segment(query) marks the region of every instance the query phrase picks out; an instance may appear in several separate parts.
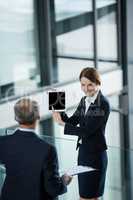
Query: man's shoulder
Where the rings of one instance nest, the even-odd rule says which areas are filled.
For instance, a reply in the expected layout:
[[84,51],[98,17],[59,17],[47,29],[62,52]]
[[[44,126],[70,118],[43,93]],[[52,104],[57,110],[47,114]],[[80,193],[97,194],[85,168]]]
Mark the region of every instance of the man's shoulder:
[[[36,135],[37,138],[40,143],[41,145],[42,143],[42,147],[43,146],[54,151],[55,150],[56,150],[55,146],[54,145],[50,143],[50,141],[49,142],[47,138],[44,137],[46,136]],[[50,140],[50,138],[48,139]]]
[[11,138],[13,136],[9,135],[0,135],[0,141],[5,141]]
[[11,139],[10,140],[11,136],[12,135],[0,135],[0,147],[3,148],[8,144],[10,143]]

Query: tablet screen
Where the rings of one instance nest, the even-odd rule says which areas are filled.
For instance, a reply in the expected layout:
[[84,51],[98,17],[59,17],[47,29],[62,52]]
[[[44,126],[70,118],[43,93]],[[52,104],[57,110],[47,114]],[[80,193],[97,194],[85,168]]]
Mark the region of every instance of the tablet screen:
[[54,109],[56,111],[64,111],[65,109],[65,92],[49,92],[49,110],[53,110]]

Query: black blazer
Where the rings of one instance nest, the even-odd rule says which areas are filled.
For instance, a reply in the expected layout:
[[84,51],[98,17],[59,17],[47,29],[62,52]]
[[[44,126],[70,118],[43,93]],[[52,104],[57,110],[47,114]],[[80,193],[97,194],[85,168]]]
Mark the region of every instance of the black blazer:
[[[85,97],[82,98],[74,114],[69,118],[66,114],[67,113],[61,113],[62,120],[65,122],[64,134],[73,135],[79,136],[78,141],[79,141],[81,137],[82,141],[82,148],[84,148],[85,152],[101,152],[107,149],[107,147],[105,137],[105,129],[106,123],[108,119],[110,111],[110,108],[108,100],[102,95],[101,91],[100,90],[94,104],[92,102],[86,114],[85,113]],[[77,126],[79,123],[79,127]]]
[[53,200],[58,195],[62,194],[66,192],[66,187],[62,180],[59,176],[58,169],[58,163],[57,154],[55,148],[39,138],[35,133],[31,132],[26,132],[18,130],[12,135],[6,136],[0,136],[0,162],[5,165],[6,169],[6,178],[2,189],[2,193],[0,199],[1,200]]

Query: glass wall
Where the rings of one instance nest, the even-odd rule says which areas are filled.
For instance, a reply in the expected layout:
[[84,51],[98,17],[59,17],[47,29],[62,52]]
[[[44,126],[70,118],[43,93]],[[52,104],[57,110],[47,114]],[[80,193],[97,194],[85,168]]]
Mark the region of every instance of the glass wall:
[[98,67],[100,71],[107,71],[115,68],[119,66],[119,46],[118,39],[119,41],[118,32],[118,6],[116,0],[87,0],[83,1],[79,0],[78,1],[62,0],[55,0],[55,14],[56,28],[57,60],[57,64],[58,82],[70,79],[77,78],[77,75],[82,68],[87,66],[94,67]]
[[[52,28],[51,31],[51,38],[53,50],[50,55],[49,60],[53,61],[53,74],[55,82],[57,81],[62,82],[77,79],[82,68],[89,66],[90,67],[96,67],[96,60],[97,62],[97,66],[102,71],[113,69],[118,66],[119,54],[118,35],[118,26],[117,11],[118,6],[116,0],[83,0],[74,1],[66,0],[54,0],[54,6],[50,6],[50,14],[51,18],[48,18],[47,25],[51,23]],[[43,54],[49,50],[45,48],[45,44],[41,45],[39,44],[44,43],[43,38],[40,27],[47,20],[41,19],[47,17],[42,15],[43,11],[42,6],[36,6],[36,12],[33,0],[23,1],[19,1],[13,0],[12,3],[8,0],[4,3],[0,2],[0,40],[1,44],[0,49],[1,66],[0,77],[0,97],[14,95],[22,95],[27,91],[31,91],[38,88],[40,84],[40,79],[47,79],[47,76],[43,76],[43,74],[48,72],[48,65],[44,66],[44,61],[48,56]],[[41,65],[39,70],[38,62]],[[52,1],[48,2],[53,5]],[[96,16],[96,24],[94,19]],[[40,57],[40,51],[42,55]],[[46,30],[44,26],[44,31]]]
[[37,61],[36,46],[37,46],[36,42],[34,14],[34,7],[33,0],[18,0],[20,1],[15,0],[11,1],[7,0],[5,1],[0,1],[0,60],[0,98],[5,96],[16,95],[25,93],[25,90],[31,91],[31,90],[36,88],[39,81],[39,75]]
[[81,71],[83,68],[88,66],[90,67],[94,67],[94,65],[93,61],[89,61],[77,59],[63,58],[58,58],[58,80],[61,82],[69,80],[75,80],[79,78],[79,75]]
[[[80,0],[76,1],[64,0],[55,0],[55,11],[56,15],[57,33],[58,33],[56,37],[57,49],[58,74],[58,81],[63,81],[71,79],[75,79],[79,77],[79,73],[83,67],[89,66],[94,67],[93,58],[94,57],[93,52],[94,52],[93,47],[93,36],[92,15],[92,1],[90,0],[86,0],[84,1]],[[58,31],[61,30],[60,32]]]
[[96,0],[97,16],[97,42],[98,60],[98,67],[102,70],[106,69],[110,69],[117,66],[118,64],[118,45],[117,24],[118,21],[117,16],[117,1],[115,0],[107,0],[109,1],[101,0]]
[[[120,124],[121,124],[120,120],[121,114],[119,112],[115,111],[116,112],[111,112],[109,118],[106,129],[106,135],[107,143],[109,146],[120,147],[121,147],[121,134],[120,127],[121,129]],[[112,95],[114,96],[110,96],[109,99],[110,103],[112,108],[119,109],[119,96],[117,95]]]
[[56,17],[56,21],[58,21],[73,17],[78,15],[81,14],[85,13],[89,11],[92,11],[92,1],[90,0],[85,0],[83,1],[79,0],[75,1],[65,0],[55,0],[55,9]]

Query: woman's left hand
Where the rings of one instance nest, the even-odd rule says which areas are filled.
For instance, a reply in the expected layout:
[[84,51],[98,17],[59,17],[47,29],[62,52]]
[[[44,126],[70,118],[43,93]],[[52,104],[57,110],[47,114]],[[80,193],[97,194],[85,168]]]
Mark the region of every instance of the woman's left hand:
[[64,126],[65,124],[66,123],[62,120],[59,112],[53,111],[52,114],[54,121],[58,123],[60,125]]

